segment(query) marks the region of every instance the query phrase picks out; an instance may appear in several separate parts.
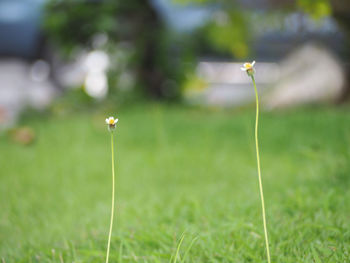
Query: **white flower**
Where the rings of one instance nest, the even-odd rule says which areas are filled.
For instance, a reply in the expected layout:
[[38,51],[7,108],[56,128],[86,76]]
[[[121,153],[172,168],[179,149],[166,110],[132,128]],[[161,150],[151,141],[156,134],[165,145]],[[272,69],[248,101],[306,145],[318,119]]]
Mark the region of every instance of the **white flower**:
[[108,126],[108,128],[110,131],[115,129],[116,125],[118,121],[117,117],[115,120],[114,117],[108,117],[110,118],[106,118],[105,121]]
[[255,62],[254,60],[252,63],[244,63],[242,68],[241,66],[241,70],[243,71],[246,71],[249,76],[252,76],[255,72],[254,68]]

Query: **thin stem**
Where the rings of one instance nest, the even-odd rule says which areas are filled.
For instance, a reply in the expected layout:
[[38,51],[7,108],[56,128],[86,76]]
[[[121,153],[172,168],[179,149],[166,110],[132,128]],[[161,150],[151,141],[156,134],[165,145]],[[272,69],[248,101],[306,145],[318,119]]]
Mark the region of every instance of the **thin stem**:
[[262,211],[263,222],[265,238],[266,246],[266,250],[268,263],[271,263],[270,256],[269,244],[267,226],[266,222],[265,205],[264,201],[263,188],[261,175],[260,162],[259,148],[258,137],[258,130],[259,110],[259,106],[258,93],[255,81],[254,76],[251,76],[253,83],[255,92],[256,100],[256,112],[255,133],[255,141],[256,147],[257,165],[258,171],[259,185],[261,201]]
[[114,145],[113,132],[110,132],[111,136],[111,147],[112,165],[112,200],[111,213],[110,224],[107,249],[106,259],[106,263],[108,263],[109,258],[110,244],[112,232],[113,222],[114,212],[114,208],[115,190],[115,180],[114,161]]

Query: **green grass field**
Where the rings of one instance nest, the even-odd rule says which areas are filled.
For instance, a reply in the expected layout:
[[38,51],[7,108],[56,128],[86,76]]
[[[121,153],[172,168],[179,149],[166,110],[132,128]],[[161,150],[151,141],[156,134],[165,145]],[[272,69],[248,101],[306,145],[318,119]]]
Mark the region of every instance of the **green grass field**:
[[[117,178],[117,210],[111,246],[110,262],[169,262],[183,232],[186,236],[180,250],[181,260],[189,249],[185,263],[248,263],[266,262],[254,143],[254,110],[215,110],[155,105],[150,105],[121,109],[118,114],[119,120],[116,136]],[[23,124],[33,128],[38,136],[34,144],[25,146],[14,143],[4,135],[0,137],[0,259],[5,262],[104,262],[110,216],[111,182],[110,138],[104,122],[105,114],[72,114],[64,117],[35,117],[25,119]],[[350,263],[350,107],[301,109],[281,112],[261,113],[260,142],[262,169],[272,261],[276,263]]]

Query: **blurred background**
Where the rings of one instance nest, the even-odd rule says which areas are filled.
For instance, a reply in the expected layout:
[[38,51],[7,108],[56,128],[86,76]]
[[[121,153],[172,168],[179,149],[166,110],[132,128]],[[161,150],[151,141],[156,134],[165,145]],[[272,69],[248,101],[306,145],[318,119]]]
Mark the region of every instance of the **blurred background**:
[[189,247],[192,239],[198,237],[188,255],[188,263],[260,262],[265,256],[257,181],[254,137],[255,99],[251,79],[240,68],[244,62],[256,61],[256,79],[262,107],[259,129],[262,167],[273,262],[295,263],[326,262],[349,262],[350,249],[350,114],[350,0],[40,0],[0,0],[0,262],[100,262],[104,260],[110,213],[111,183],[110,137],[104,121],[109,115],[119,118],[116,131],[117,213],[111,247],[111,262],[168,262],[182,233],[187,232],[180,255]]
[[264,107],[268,109],[290,107],[301,104],[336,103],[346,101],[350,92],[349,75],[350,2],[338,0],[287,0],[283,1],[265,0],[233,1],[185,0],[112,1],[92,0],[82,1],[14,0],[0,0],[0,127],[8,127],[14,124],[24,109],[33,108],[39,110],[51,108],[57,98],[71,97],[66,106],[88,103],[96,105],[102,102],[125,103],[142,100],[180,101],[191,104],[237,107],[252,102],[253,96],[249,78],[239,70],[243,61],[257,60],[257,81],[262,94]]

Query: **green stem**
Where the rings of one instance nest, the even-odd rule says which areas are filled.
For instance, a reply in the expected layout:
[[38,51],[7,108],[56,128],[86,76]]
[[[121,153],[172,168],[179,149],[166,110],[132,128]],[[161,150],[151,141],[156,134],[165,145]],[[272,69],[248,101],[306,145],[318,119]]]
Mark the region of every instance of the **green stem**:
[[110,225],[109,232],[107,249],[106,258],[106,263],[108,263],[109,259],[110,244],[112,232],[113,222],[114,212],[114,208],[115,190],[115,181],[114,162],[114,145],[113,132],[111,131],[111,147],[112,165],[112,201],[111,212]]
[[266,222],[265,205],[264,201],[263,188],[261,175],[260,162],[259,150],[258,135],[258,130],[259,110],[259,106],[258,93],[255,81],[254,76],[251,76],[253,83],[255,92],[256,100],[256,112],[255,133],[255,141],[256,147],[257,165],[258,171],[259,185],[261,201],[264,232],[265,236],[266,250],[268,263],[271,263],[270,256],[269,244],[267,226]]

